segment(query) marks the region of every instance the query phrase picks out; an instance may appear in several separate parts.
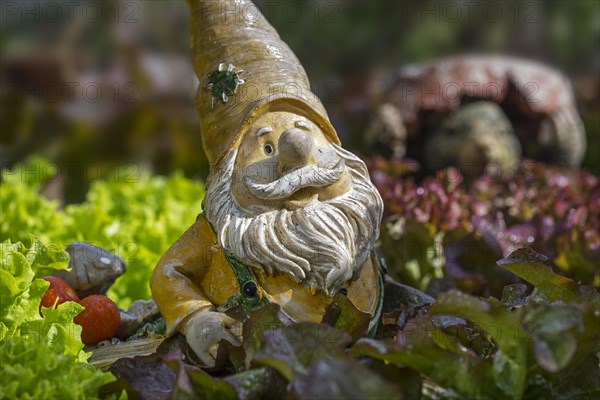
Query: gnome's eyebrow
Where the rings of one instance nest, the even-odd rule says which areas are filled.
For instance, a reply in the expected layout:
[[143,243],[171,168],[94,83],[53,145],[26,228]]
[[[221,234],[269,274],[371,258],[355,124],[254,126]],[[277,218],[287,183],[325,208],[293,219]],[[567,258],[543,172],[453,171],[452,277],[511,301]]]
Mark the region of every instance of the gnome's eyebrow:
[[265,134],[272,132],[272,128],[268,127],[262,127],[255,133],[256,137],[259,137]]
[[295,124],[295,127],[308,131],[310,131],[310,127],[306,122],[302,120],[297,120],[299,121],[295,121],[294,126]]

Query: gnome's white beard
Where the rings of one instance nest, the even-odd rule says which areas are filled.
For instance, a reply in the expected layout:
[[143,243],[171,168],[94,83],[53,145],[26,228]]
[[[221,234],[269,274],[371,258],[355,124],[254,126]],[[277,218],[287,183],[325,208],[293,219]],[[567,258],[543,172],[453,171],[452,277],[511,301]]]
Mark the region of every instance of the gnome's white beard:
[[365,164],[354,155],[334,144],[336,153],[343,158],[352,178],[353,187],[349,192],[328,201],[313,201],[303,208],[294,210],[278,209],[257,214],[239,207],[232,194],[231,185],[237,149],[230,151],[208,178],[206,195],[204,201],[206,217],[216,230],[220,245],[231,255],[253,268],[264,269],[267,273],[280,272],[290,274],[298,282],[323,290],[330,295],[334,294],[360,272],[361,267],[367,260],[378,236],[383,207],[381,197],[371,182]]

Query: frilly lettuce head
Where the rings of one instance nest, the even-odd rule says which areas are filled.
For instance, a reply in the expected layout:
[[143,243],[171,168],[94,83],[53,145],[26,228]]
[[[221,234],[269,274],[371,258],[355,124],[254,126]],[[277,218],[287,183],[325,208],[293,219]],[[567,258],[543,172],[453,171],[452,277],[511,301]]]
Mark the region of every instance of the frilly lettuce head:
[[89,355],[82,350],[84,346],[80,339],[81,327],[73,322],[73,318],[84,309],[79,304],[72,302],[63,303],[56,308],[42,308],[40,316],[39,304],[50,283],[40,278],[51,274],[53,270],[68,268],[69,255],[57,246],[45,245],[35,237],[31,237],[31,245],[28,249],[22,242],[13,243],[6,241],[0,245],[0,398],[29,398],[33,399],[56,398],[91,398],[96,396],[99,387],[113,379],[111,374],[104,373],[85,362]]

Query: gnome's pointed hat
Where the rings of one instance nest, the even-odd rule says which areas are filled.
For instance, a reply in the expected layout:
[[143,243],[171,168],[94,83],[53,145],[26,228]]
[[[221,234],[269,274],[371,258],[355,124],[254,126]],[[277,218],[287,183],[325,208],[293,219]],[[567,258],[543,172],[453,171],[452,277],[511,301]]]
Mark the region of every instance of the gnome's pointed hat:
[[211,165],[217,165],[228,150],[233,147],[253,119],[268,110],[282,110],[295,112],[307,117],[320,127],[331,142],[339,144],[339,139],[320,100],[312,93],[306,73],[294,54],[251,1],[243,0],[188,0],[190,7],[190,37],[195,71],[200,81],[195,107],[199,116],[203,147]]

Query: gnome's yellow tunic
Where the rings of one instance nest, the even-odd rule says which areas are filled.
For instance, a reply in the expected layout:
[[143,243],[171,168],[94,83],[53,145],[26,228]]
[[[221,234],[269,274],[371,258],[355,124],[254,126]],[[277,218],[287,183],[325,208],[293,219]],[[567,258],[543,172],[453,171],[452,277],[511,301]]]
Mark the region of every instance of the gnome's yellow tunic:
[[[234,296],[241,294],[238,280],[225,254],[218,244],[214,232],[202,214],[197,220],[164,255],[154,271],[151,280],[151,285],[154,298],[167,324],[167,335],[173,334],[185,319],[199,311],[218,309]],[[258,285],[257,298],[280,304],[283,311],[294,320],[320,322],[327,306],[333,299],[321,291],[312,294],[311,289],[297,283],[289,276],[282,274],[268,275],[258,271],[254,273]],[[380,295],[380,268],[374,256],[363,267],[360,277],[347,285],[347,296],[358,309],[372,315],[376,313]]]

